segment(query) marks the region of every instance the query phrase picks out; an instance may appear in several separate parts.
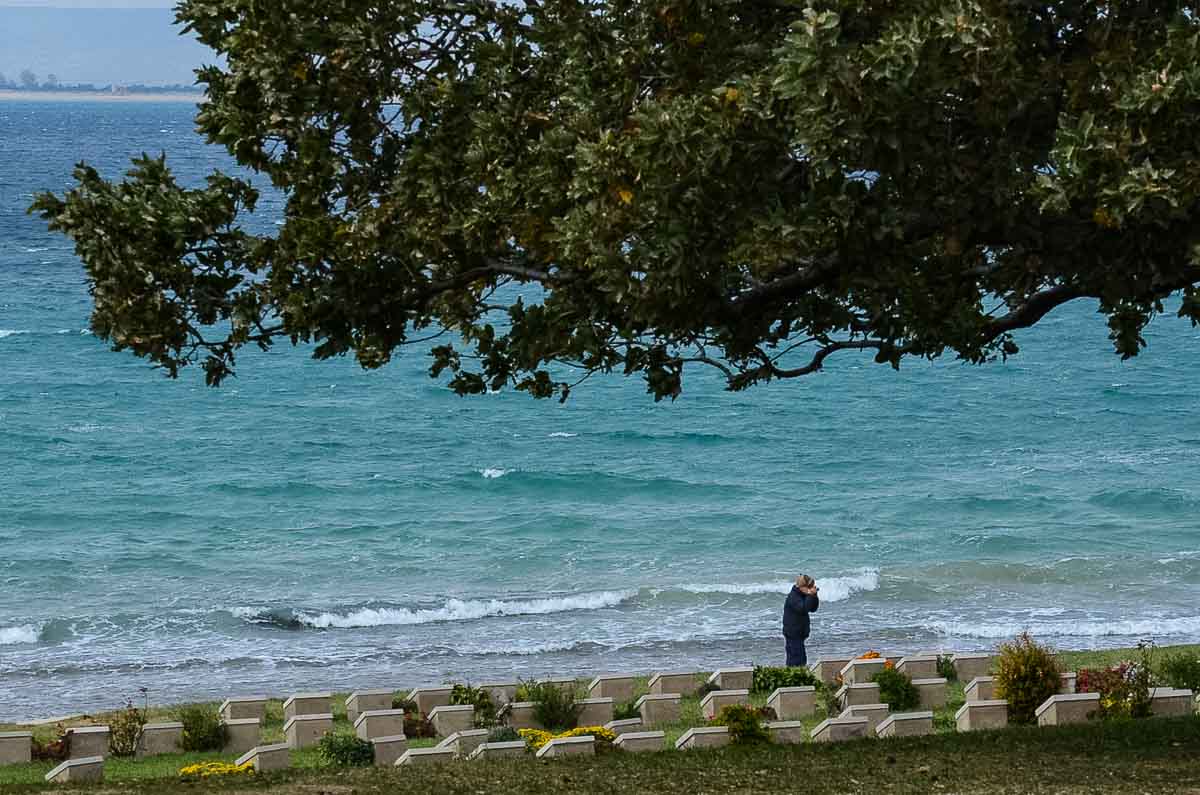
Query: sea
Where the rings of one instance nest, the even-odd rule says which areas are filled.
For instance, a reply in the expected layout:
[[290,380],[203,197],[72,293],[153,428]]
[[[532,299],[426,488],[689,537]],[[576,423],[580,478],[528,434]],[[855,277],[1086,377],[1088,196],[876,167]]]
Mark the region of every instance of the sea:
[[[114,352],[89,331],[89,286],[71,243],[25,212],[37,190],[64,191],[79,160],[119,178],[133,155],[165,151],[181,183],[194,184],[230,159],[196,135],[189,102],[0,101],[0,723],[138,704],[307,691],[783,663],[780,608],[793,577],[809,572],[822,588],[808,653],[988,649],[1024,630],[1063,649],[1200,641],[1200,331],[1173,315],[1178,299],[1147,329],[1145,354],[1124,363],[1114,354],[1096,304],[1075,301],[1018,336],[1022,353],[1006,362],[907,361],[898,372],[851,352],[832,357],[822,373],[731,395],[708,373],[690,374],[680,399],[655,403],[637,379],[593,378],[563,404],[506,391],[463,399],[428,374],[428,351],[410,350],[384,369],[366,372],[349,359],[316,362],[302,345],[242,355],[237,378],[213,390],[194,367],[173,381],[130,354]],[[269,233],[281,210],[270,192],[253,224]]]

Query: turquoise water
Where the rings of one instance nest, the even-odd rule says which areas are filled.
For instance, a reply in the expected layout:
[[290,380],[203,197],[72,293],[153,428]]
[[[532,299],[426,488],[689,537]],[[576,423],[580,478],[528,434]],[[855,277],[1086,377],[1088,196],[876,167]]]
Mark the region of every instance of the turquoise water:
[[1020,338],[1024,352],[1008,364],[908,363],[900,373],[844,353],[820,375],[732,396],[698,375],[675,404],[654,404],[637,381],[593,380],[564,406],[506,393],[462,399],[426,376],[427,358],[415,351],[382,371],[364,373],[350,361],[312,362],[304,351],[287,348],[244,357],[239,377],[220,390],[207,389],[196,371],[174,382],[89,335],[87,286],[69,244],[23,213],[34,190],[65,188],[73,162],[84,158],[114,176],[136,152],[165,150],[183,179],[193,180],[226,161],[192,134],[187,104],[0,103],[0,720],[114,706],[145,687],[151,701],[266,691],[399,685],[438,681],[782,661],[778,611],[789,579],[806,570],[824,586],[810,651],[986,648],[1024,628],[1066,647],[1200,640],[1200,374],[1194,366],[1200,331],[1170,316],[1153,323],[1146,355],[1124,364],[1111,354],[1103,322],[1085,302],[1068,306]]

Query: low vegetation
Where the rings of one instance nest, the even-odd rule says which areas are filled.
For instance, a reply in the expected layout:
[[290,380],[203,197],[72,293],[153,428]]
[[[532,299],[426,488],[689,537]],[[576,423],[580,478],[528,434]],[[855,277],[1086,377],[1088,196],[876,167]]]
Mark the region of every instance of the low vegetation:
[[1052,650],[1036,642],[1027,633],[1023,633],[1013,641],[1000,645],[995,674],[995,697],[1007,700],[1009,705],[1008,718],[1011,724],[1029,724],[1036,721],[1036,708],[1060,691],[1062,669]]
[[[184,768],[189,792],[255,789],[281,793],[422,792],[582,792],[714,793],[773,790],[778,782],[795,781],[795,770],[803,769],[805,792],[854,791],[869,788],[900,792],[1016,792],[1169,791],[1200,776],[1200,718],[1102,721],[1083,726],[1042,729],[1016,726],[1004,731],[956,735],[953,714],[963,700],[962,683],[949,684],[947,706],[935,711],[935,737],[783,747],[755,740],[763,721],[772,717],[763,709],[767,693],[752,693],[752,706],[728,710],[717,718],[737,734],[737,748],[635,755],[614,752],[592,759],[556,761],[550,768],[524,759],[406,769],[405,773],[369,768],[369,749],[352,735],[345,714],[335,697],[335,735],[321,747],[293,752],[290,771],[263,777],[233,772],[232,754],[196,751],[137,760],[112,757],[105,763],[105,792],[178,793]],[[0,766],[0,793],[36,792],[45,788],[42,778],[55,762],[47,759],[26,765]],[[1104,670],[1140,658],[1137,650],[1059,653],[1058,659],[1069,671]],[[186,723],[197,737],[217,714],[212,704],[173,709],[152,707],[144,711],[151,722],[194,715]],[[1160,650],[1152,656],[1157,683],[1172,682],[1165,677],[1188,669],[1175,660],[1197,660],[1200,648],[1194,646]],[[712,725],[701,713],[698,697],[683,699],[680,722],[663,727],[670,746],[690,727]],[[270,701],[263,729],[263,743],[282,741],[281,703]],[[39,744],[51,745],[65,727],[47,726],[34,729]],[[508,727],[495,727],[488,741],[530,740]],[[571,703],[584,692],[582,682],[574,692],[552,684]],[[112,723],[114,713],[66,723]],[[411,748],[433,745],[436,740],[409,735]],[[820,711],[802,722],[810,731],[825,715]],[[1020,758],[1021,778],[1013,778],[1013,760]],[[555,733],[592,733],[595,729],[584,727]],[[640,679],[636,691],[645,692],[646,679]]]

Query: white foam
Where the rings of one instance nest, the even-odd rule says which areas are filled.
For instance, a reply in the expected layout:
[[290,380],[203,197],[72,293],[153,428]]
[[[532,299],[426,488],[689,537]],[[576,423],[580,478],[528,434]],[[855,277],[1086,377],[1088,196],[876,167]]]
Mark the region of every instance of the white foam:
[[1007,622],[935,621],[929,622],[929,627],[935,631],[949,636],[995,639],[1006,639],[1014,637],[1025,630],[1035,637],[1099,637],[1114,636],[1148,638],[1171,636],[1194,636],[1200,633],[1200,615],[1174,618],[1149,618],[1126,620],[1104,620],[1057,622]]
[[485,479],[493,479],[502,477],[512,471],[500,468],[486,468],[478,471]]
[[[863,569],[855,574],[831,577],[816,576],[820,599],[824,602],[834,602],[846,600],[856,593],[878,590],[879,584],[879,573],[877,569]],[[741,584],[692,584],[677,586],[678,590],[696,594],[719,593],[746,595],[779,593],[786,594],[793,585],[792,580]]]
[[261,615],[267,608],[257,607],[236,606],[228,609],[234,617],[246,619],[250,619]]
[[574,438],[578,436],[578,433],[560,432],[553,432],[548,434],[548,438]]
[[324,612],[317,614],[298,614],[297,619],[303,624],[317,628],[344,628],[401,625],[414,625],[440,622],[467,621],[498,616],[538,615],[581,610],[593,610],[613,607],[634,596],[636,592],[617,592],[610,591],[574,595],[556,598],[511,601],[491,600],[468,600],[450,599],[440,608],[411,610],[404,608],[366,608],[343,614]]
[[6,338],[12,336],[32,333],[28,330],[22,330],[0,329],[0,339]]
[[31,644],[37,642],[40,631],[38,627],[31,625],[21,625],[14,627],[0,627],[0,645],[27,644]]

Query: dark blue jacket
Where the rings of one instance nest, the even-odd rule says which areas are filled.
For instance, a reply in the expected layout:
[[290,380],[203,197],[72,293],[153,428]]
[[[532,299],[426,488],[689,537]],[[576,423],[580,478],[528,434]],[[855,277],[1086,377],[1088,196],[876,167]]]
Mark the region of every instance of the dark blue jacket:
[[808,638],[810,633],[810,623],[809,614],[818,610],[819,606],[819,598],[815,595],[803,594],[793,586],[786,600],[783,615],[783,635],[789,639],[802,640]]

